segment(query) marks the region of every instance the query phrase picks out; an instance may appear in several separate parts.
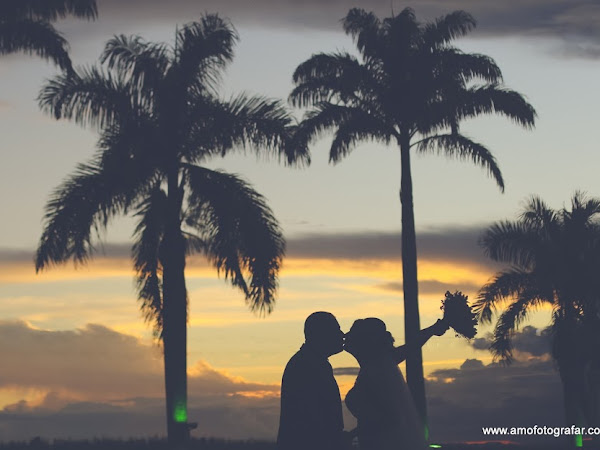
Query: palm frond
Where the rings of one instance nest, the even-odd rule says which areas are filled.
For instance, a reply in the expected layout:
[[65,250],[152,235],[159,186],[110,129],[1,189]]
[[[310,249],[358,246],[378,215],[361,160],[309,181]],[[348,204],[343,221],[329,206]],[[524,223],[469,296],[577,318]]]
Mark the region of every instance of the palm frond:
[[139,36],[133,36],[117,35],[108,41],[103,52],[100,57],[100,61],[107,64],[108,69],[123,73],[130,81],[134,94],[136,90],[155,92],[158,88],[159,84],[164,78],[170,66],[170,56],[167,47],[163,44],[157,44],[146,42]]
[[134,232],[134,243],[132,250],[134,265],[137,275],[136,281],[138,294],[145,320],[153,325],[154,336],[160,339],[163,327],[162,298],[162,265],[160,261],[160,250],[164,232],[167,198],[165,193],[157,184],[137,207],[136,215],[139,219]]
[[79,69],[77,74],[67,75],[60,75],[50,80],[42,89],[38,97],[38,103],[43,110],[51,114],[57,119],[66,119],[73,120],[82,125],[91,125],[101,129],[120,120],[126,120],[137,117],[141,112],[130,94],[130,89],[120,75],[115,76],[96,67],[84,69]]
[[533,128],[537,114],[534,108],[526,101],[522,95],[515,91],[493,84],[487,85],[470,88],[464,91],[458,100],[457,111],[457,115],[460,119],[474,117],[484,114],[499,114],[503,115],[517,124],[529,129]]
[[105,173],[96,163],[86,165],[79,165],[74,175],[67,179],[52,195],[46,206],[44,231],[41,238],[36,257],[36,272],[52,264],[59,263],[72,259],[77,263],[85,263],[94,251],[94,247],[92,243],[92,230],[95,230],[97,235],[103,230],[111,217],[123,211],[129,200],[113,189],[111,174]]
[[539,236],[526,225],[520,222],[501,221],[492,225],[485,231],[480,239],[479,243],[483,247],[485,254],[495,261],[508,263],[524,270],[530,270],[534,267],[536,254],[536,249],[539,248],[540,241]]
[[513,349],[511,341],[511,337],[521,324],[527,317],[532,307],[538,306],[540,302],[534,297],[527,296],[526,293],[522,293],[520,298],[511,304],[500,316],[494,330],[492,343],[490,349],[495,359],[500,359],[503,363],[510,364],[513,359]]
[[[328,102],[322,102],[314,106],[312,110],[308,111],[297,129],[296,138],[305,145],[307,146],[315,139],[328,131],[334,131],[350,122],[363,127],[357,132],[361,133],[368,128],[377,131],[377,135],[372,139],[383,141],[389,140],[389,136],[394,134],[393,128],[386,123],[383,119],[368,113],[361,108],[339,105]],[[335,161],[345,154],[342,146],[330,154],[330,160]],[[349,134],[344,135],[344,129],[340,137],[339,144],[343,144],[344,139],[351,138]],[[365,122],[361,125],[361,119]]]
[[557,220],[558,218],[555,212],[538,196],[532,196],[529,200],[519,218],[526,226],[537,231],[543,230],[547,233],[553,227],[558,225]]
[[438,66],[439,73],[438,77],[442,80],[448,78],[456,79],[458,76],[463,88],[466,83],[475,79],[480,79],[487,83],[498,84],[502,82],[503,78],[501,70],[494,60],[490,57],[486,55],[474,53],[465,53],[455,48],[445,48],[435,52],[435,57],[438,61],[439,67]]
[[367,12],[363,9],[357,8],[352,8],[342,20],[343,28],[346,34],[350,35],[356,43],[357,47],[363,56],[377,54],[379,53],[378,42],[380,38],[381,21],[371,12]]
[[486,169],[491,177],[495,180],[501,191],[504,191],[504,183],[501,172],[492,154],[484,146],[469,139],[459,134],[448,134],[444,135],[436,135],[425,138],[418,143],[415,143],[418,151],[422,153],[431,152],[436,152],[447,156],[464,160],[471,159],[473,163]]
[[484,285],[480,290],[473,306],[473,309],[477,315],[478,320],[483,323],[491,323],[492,313],[496,311],[498,303],[508,301],[512,298],[518,297],[520,293],[531,288],[534,283],[531,274],[518,269],[510,269],[512,270],[502,271],[495,275],[492,281]]
[[476,27],[476,21],[472,15],[462,10],[458,10],[438,18],[424,25],[422,31],[422,37],[425,48],[437,48],[445,45],[456,38],[464,36]]
[[229,279],[233,285],[243,290],[251,310],[266,313],[272,311],[278,282],[277,278],[285,248],[285,242],[280,228],[264,198],[237,176],[192,165],[185,165],[186,175],[190,194],[188,199],[189,211],[186,220],[187,226],[197,229],[200,236],[206,244],[206,253],[211,263]]
[[368,66],[362,64],[353,56],[346,53],[334,53],[332,54],[320,54],[314,55],[308,60],[298,66],[293,75],[293,80],[296,86],[290,95],[289,100],[293,106],[300,107],[310,106],[323,101],[342,102],[346,105],[354,100],[359,100],[364,96],[378,89],[377,82]]
[[569,222],[571,226],[577,227],[580,230],[588,228],[592,225],[594,217],[600,214],[600,199],[594,198],[587,198],[586,194],[580,191],[576,191],[571,200],[571,210],[569,211],[563,209],[562,213],[564,222]]
[[[424,56],[430,53],[429,48],[423,53],[421,24],[417,20],[413,8],[406,7],[399,14],[383,19],[379,37],[372,41],[371,47],[362,52],[364,56],[381,61],[388,76],[393,79],[398,76],[403,77],[408,72],[418,73],[420,64],[418,56]],[[430,75],[422,72],[418,75]],[[399,82],[409,81],[405,79]]]
[[150,184],[156,181],[156,169],[152,156],[133,147],[129,139],[131,130],[122,130],[112,129],[104,132],[99,144],[99,154],[88,164],[80,164],[74,174],[55,190],[46,206],[44,229],[37,252],[36,261],[37,272],[52,264],[63,263],[70,259],[78,263],[85,263],[94,252],[93,237],[101,239],[101,233],[106,227],[110,219],[117,214],[126,213],[136,200],[146,193]]
[[355,109],[344,121],[338,124],[330,150],[329,159],[330,163],[337,163],[351,152],[358,143],[368,141],[389,144],[395,135],[394,129],[371,115],[365,113],[359,109]]
[[51,22],[71,16],[91,20],[97,18],[97,8],[95,0],[3,0],[0,4],[0,20],[10,20],[31,19]]
[[217,153],[223,156],[235,149],[249,149],[265,155],[276,155],[287,164],[302,165],[309,162],[309,154],[306,146],[295,139],[295,127],[290,113],[280,101],[258,96],[251,96],[241,94],[227,101],[222,101],[204,98],[197,99],[196,104],[190,110],[188,120],[191,126],[186,143],[186,158],[190,161],[198,161],[204,156]]
[[69,47],[67,42],[49,22],[38,20],[24,19],[17,21],[4,21],[0,20],[0,54],[6,54],[20,52],[37,55],[45,59],[50,60],[67,72],[72,72],[72,64],[68,52]]
[[215,14],[207,14],[202,16],[198,22],[190,22],[177,31],[175,49],[175,68],[177,72],[177,82],[182,84],[187,89],[197,80],[201,80],[205,83],[209,84],[219,80],[221,71],[233,58],[233,48],[238,39],[237,32],[229,21]]

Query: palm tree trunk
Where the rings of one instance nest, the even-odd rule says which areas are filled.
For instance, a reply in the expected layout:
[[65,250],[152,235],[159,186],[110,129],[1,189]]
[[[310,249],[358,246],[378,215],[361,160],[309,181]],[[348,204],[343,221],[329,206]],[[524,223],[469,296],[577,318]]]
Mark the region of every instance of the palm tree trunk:
[[401,161],[401,184],[400,195],[402,215],[402,255],[405,333],[405,342],[407,346],[406,371],[407,383],[412,394],[415,405],[424,426],[424,432],[425,440],[428,440],[428,427],[422,357],[419,335],[420,335],[420,323],[418,299],[417,263],[416,239],[410,160],[410,138],[404,131],[401,135],[400,147]]
[[186,348],[187,332],[187,297],[184,274],[185,264],[185,247],[180,225],[180,215],[182,198],[178,183],[178,175],[176,171],[169,173],[168,184],[168,207],[164,241],[161,252],[161,259],[163,263],[163,336],[167,426],[169,449],[180,449],[184,448],[189,437],[189,430],[187,420],[187,352]]
[[[567,364],[559,362],[559,371],[561,378],[563,389],[563,395],[565,418],[565,426],[570,427],[573,425],[580,428],[586,427],[586,422],[584,412],[585,394],[584,389],[583,366],[574,361],[567,362]],[[569,437],[570,442],[573,447],[582,447],[582,434]]]

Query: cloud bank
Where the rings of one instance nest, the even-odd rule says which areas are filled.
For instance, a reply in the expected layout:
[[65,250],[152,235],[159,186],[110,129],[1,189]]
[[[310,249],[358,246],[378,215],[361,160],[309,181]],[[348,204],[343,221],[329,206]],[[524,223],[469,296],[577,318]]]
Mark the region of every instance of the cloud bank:
[[[467,359],[459,369],[440,369],[431,374],[431,379],[426,382],[429,417],[432,433],[432,439],[445,442],[468,440],[476,441],[491,440],[489,436],[482,435],[481,427],[526,427],[536,425],[563,426],[563,410],[562,389],[558,373],[554,368],[552,361],[542,358],[532,358],[526,361],[519,360],[506,367],[494,362],[487,365],[477,359]],[[535,442],[555,439],[551,437],[534,436],[529,438]],[[495,436],[497,441],[508,437]],[[526,436],[517,440],[527,440]]]
[[[292,1],[258,0],[251,2],[244,0],[229,0],[225,1],[209,0],[199,3],[195,0],[181,0],[166,2],[158,0],[99,0],[100,21],[108,22],[115,21],[141,23],[167,23],[191,21],[205,11],[216,12],[231,18],[237,26],[248,25],[261,28],[302,30],[313,29],[337,32],[342,32],[339,21],[351,7],[360,7],[376,13],[381,17],[389,16],[392,12],[397,13],[404,7],[414,8],[420,20],[429,20],[458,9],[463,9],[474,15],[478,22],[478,27],[473,36],[512,37],[531,37],[558,40],[557,53],[570,56],[596,58],[600,57],[600,4],[594,0],[512,0],[501,2],[477,2],[470,0],[414,0],[390,2],[386,0],[334,0],[326,2],[315,0]],[[78,29],[85,30],[85,25],[80,24]]]
[[[133,336],[115,331],[101,325],[90,324],[78,330],[54,331],[35,329],[22,321],[0,322],[0,356],[2,360],[2,374],[0,378],[0,400],[6,394],[24,393],[25,398],[0,408],[0,435],[2,440],[15,439],[29,439],[35,436],[86,438],[105,436],[112,437],[147,436],[162,434],[164,409],[162,357],[160,349]],[[204,361],[198,361],[188,369],[189,377],[188,381],[190,417],[200,422],[198,434],[236,438],[272,438],[278,418],[278,401],[279,385],[252,383],[214,368]]]
[[[0,355],[3,361],[3,374],[0,380],[0,391],[36,389],[46,393],[40,402],[24,399],[5,406],[0,411],[0,434],[1,440],[64,437],[80,439],[96,437],[135,437],[164,435],[162,387],[162,371],[160,367],[160,351],[136,338],[98,325],[89,325],[79,330],[53,331],[35,329],[22,322],[0,322]],[[516,336],[523,352],[513,365],[505,367],[497,363],[485,364],[479,359],[466,359],[460,368],[435,370],[427,381],[428,408],[433,441],[485,440],[480,428],[486,426],[529,426],[535,424],[562,426],[562,400],[559,376],[547,354],[541,352],[539,342],[545,335],[532,327],[526,327]],[[248,382],[215,369],[201,361],[189,372],[189,417],[200,425],[193,435],[240,439],[275,439],[279,416],[279,386]],[[357,373],[357,367],[339,367],[334,372],[346,382]],[[346,417],[347,428],[352,425],[350,418]]]

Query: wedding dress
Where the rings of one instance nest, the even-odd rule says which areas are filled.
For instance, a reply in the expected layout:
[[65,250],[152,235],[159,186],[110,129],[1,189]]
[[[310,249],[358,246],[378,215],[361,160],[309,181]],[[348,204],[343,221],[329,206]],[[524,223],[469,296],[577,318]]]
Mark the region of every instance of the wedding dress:
[[403,376],[397,364],[390,355],[381,355],[366,363],[362,364],[354,386],[347,394],[345,402],[349,410],[358,419],[358,435],[360,450],[421,450],[426,448],[424,428],[419,418],[410,393]]

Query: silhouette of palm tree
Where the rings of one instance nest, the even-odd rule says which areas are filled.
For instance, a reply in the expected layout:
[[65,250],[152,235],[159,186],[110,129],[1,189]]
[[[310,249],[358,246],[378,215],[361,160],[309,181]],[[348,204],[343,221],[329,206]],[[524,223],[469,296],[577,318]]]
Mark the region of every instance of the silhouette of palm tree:
[[139,37],[116,36],[108,42],[101,57],[104,67],[94,67],[56,77],[43,88],[39,97],[40,106],[58,119],[71,119],[81,124],[98,126],[101,131],[98,154],[91,162],[81,165],[53,194],[46,207],[45,226],[37,252],[36,270],[72,259],[77,263],[86,262],[94,251],[94,234],[106,227],[110,219],[117,214],[133,214],[138,221],[134,236],[133,255],[142,309],[163,341],[164,351],[168,437],[172,447],[180,446],[187,437],[186,339],[187,297],[184,273],[186,256],[194,252],[203,253],[217,270],[244,292],[247,303],[254,312],[269,313],[272,309],[285,242],[278,224],[263,197],[237,176],[200,166],[210,158],[226,155],[237,148],[269,152],[285,159],[287,164],[307,162],[307,153],[290,144],[295,131],[291,117],[281,102],[265,98],[240,95],[225,101],[215,95],[219,79],[225,67],[233,58],[233,47],[238,38],[232,24],[216,15],[203,15],[199,21],[187,24],[176,32],[175,46],[145,42]]
[[72,71],[72,65],[68,53],[68,43],[50,23],[71,15],[89,20],[97,17],[96,0],[3,0],[0,4],[0,54],[6,54],[18,52],[24,52],[37,55],[45,59],[51,60],[65,71]]
[[430,23],[420,24],[411,9],[407,7],[398,15],[380,20],[373,14],[360,9],[351,9],[343,21],[344,31],[353,37],[361,56],[360,60],[348,53],[316,54],[298,66],[293,76],[296,86],[290,96],[291,103],[301,107],[311,107],[299,129],[299,139],[309,142],[328,129],[336,131],[330,150],[330,162],[337,163],[361,141],[375,141],[399,146],[401,161],[402,254],[406,344],[411,348],[407,360],[407,379],[420,414],[427,426],[421,350],[417,344],[420,329],[418,306],[417,265],[411,170],[410,163],[411,151],[422,153],[442,153],[449,157],[468,159],[487,169],[502,191],[505,185],[493,155],[482,145],[459,133],[460,120],[484,114],[499,113],[526,127],[533,127],[536,112],[518,93],[501,86],[502,76],[500,69],[491,58],[478,54],[467,54],[450,45],[452,40],[469,32],[475,25],[474,17],[462,11],[453,12]]
[[497,304],[501,302],[509,303],[497,320],[490,349],[496,358],[509,363],[514,355],[510,337],[532,311],[544,305],[552,306],[552,354],[557,363],[564,389],[565,412],[567,423],[582,426],[585,419],[591,421],[586,396],[584,375],[588,366],[599,363],[600,345],[600,233],[600,199],[586,199],[582,193],[576,193],[572,199],[570,210],[563,208],[557,211],[550,209],[539,197],[532,197],[517,221],[504,221],[493,224],[482,236],[481,243],[489,257],[496,261],[510,264],[510,268],[496,274],[492,281],[483,286],[474,307],[481,321],[491,323]]

